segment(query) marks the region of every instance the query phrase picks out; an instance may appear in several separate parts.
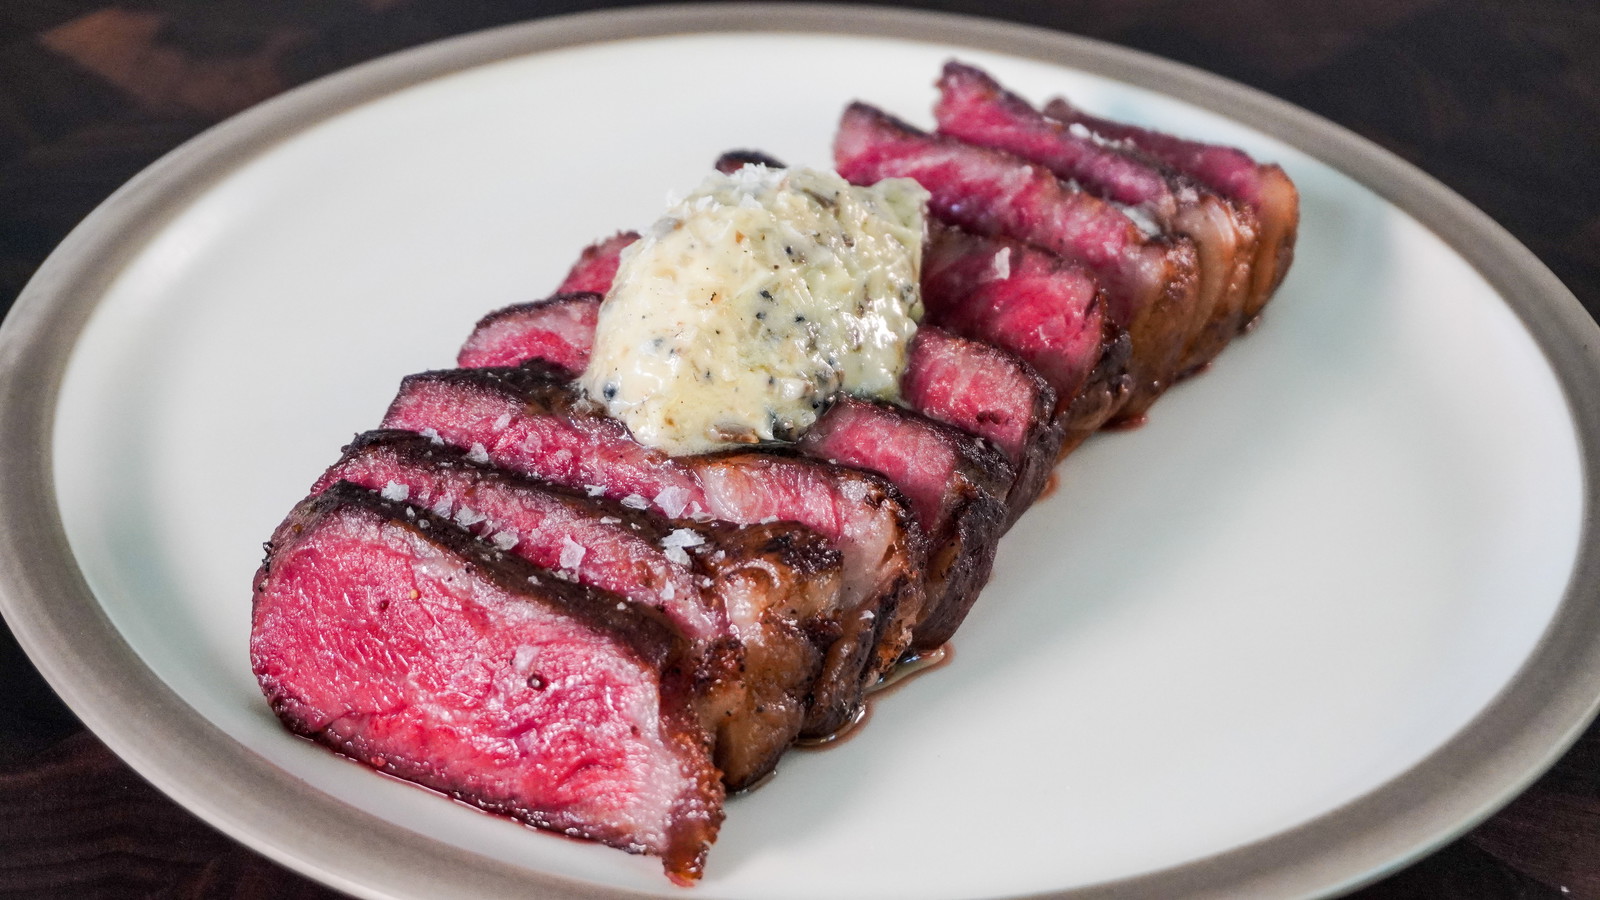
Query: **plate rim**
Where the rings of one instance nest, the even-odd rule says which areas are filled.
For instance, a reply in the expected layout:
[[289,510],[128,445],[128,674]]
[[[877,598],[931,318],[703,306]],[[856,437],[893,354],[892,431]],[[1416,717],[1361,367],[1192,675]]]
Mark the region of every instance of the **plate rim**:
[[75,228],[28,282],[0,329],[0,494],[11,513],[0,524],[0,612],[45,679],[92,731],[147,780],[213,826],[276,861],[342,891],[366,897],[424,897],[459,892],[485,897],[525,896],[534,889],[580,898],[641,895],[520,867],[426,839],[411,831],[315,790],[228,735],[187,704],[141,661],[110,621],[80,574],[60,520],[53,482],[53,431],[57,399],[71,352],[105,290],[151,235],[234,168],[321,121],[414,85],[500,60],[616,40],[710,33],[794,33],[894,39],[986,50],[1072,67],[1178,99],[1269,134],[1357,181],[1424,225],[1483,276],[1531,334],[1556,375],[1578,439],[1584,490],[1578,552],[1562,600],[1527,660],[1480,713],[1425,759],[1371,791],[1303,824],[1222,853],[1147,873],[1036,896],[1082,899],[1143,894],[1174,897],[1305,896],[1344,892],[1381,877],[1462,833],[1514,797],[1569,748],[1600,708],[1600,607],[1580,602],[1600,588],[1600,550],[1592,547],[1600,457],[1600,392],[1575,389],[1600,383],[1600,327],[1542,262],[1487,215],[1422,171],[1345,128],[1272,96],[1193,67],[1101,41],[1033,26],[947,13],[845,5],[730,3],[612,9],[540,19],[444,39],[357,65],[286,92],[203,132],[140,172]]

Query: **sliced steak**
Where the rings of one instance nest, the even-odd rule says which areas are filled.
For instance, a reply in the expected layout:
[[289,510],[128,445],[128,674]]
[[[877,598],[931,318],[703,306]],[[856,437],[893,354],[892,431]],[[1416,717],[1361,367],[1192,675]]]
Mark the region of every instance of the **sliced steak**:
[[1299,220],[1299,199],[1297,190],[1282,168],[1275,164],[1259,164],[1247,154],[1235,148],[1186,139],[1157,131],[1092,116],[1059,97],[1046,105],[1044,113],[1061,122],[1080,125],[1108,140],[1122,141],[1154,157],[1254,211],[1258,219],[1258,235],[1252,267],[1250,297],[1243,312],[1247,322],[1256,317],[1285,277],[1292,261]]
[[913,632],[912,650],[929,650],[947,642],[990,577],[996,547],[1008,518],[1004,499],[1014,480],[1014,470],[1001,452],[984,439],[896,406],[841,396],[800,439],[797,446],[807,455],[873,471],[885,477],[906,495],[929,541],[926,581],[927,610]]
[[981,147],[944,135],[928,135],[866,104],[854,103],[845,112],[833,147],[839,173],[854,183],[870,184],[887,177],[911,177],[931,192],[930,209],[938,218],[982,235],[1001,235],[1030,243],[1087,266],[1106,289],[1109,317],[1131,335],[1130,375],[1134,393],[1117,416],[1136,420],[1168,385],[1178,370],[1184,349],[1196,326],[1197,265],[1192,241],[1147,235],[1126,215],[1099,198],[1071,188],[1046,169],[1002,151]]
[[920,327],[910,347],[910,359],[900,387],[907,402],[924,415],[988,439],[1005,454],[1016,474],[1006,497],[1008,526],[1029,507],[1042,489],[1060,453],[1063,431],[1054,414],[1056,393],[1034,368],[1017,356],[990,343],[963,338],[934,327]]
[[[1039,383],[1026,364],[984,342],[959,338],[934,328],[922,327],[911,343],[907,369],[901,384],[904,400],[919,413],[995,441],[1006,453],[1018,476],[1006,499],[1015,517],[1025,510],[1042,487],[1060,450],[1061,430],[1053,420],[1054,391]],[[529,308],[513,307],[485,318],[458,359],[464,368],[519,364],[533,359],[553,364],[575,375],[587,366],[591,342],[565,329],[565,321],[579,319],[580,313],[563,313],[560,322],[553,326],[536,303]],[[597,295],[583,294],[560,298],[563,306],[587,306],[581,315],[592,322],[600,301]],[[1037,411],[1040,387],[1050,393],[1042,414]]]
[[[1007,238],[979,236],[949,226],[932,229],[924,258],[923,297],[929,320],[964,335],[1014,352],[1038,371],[1057,393],[1056,425],[1064,433],[1056,452],[1063,456],[1122,411],[1131,392],[1128,334],[1105,317],[1103,298],[1096,281],[1082,269],[1038,248]],[[1049,472],[1040,473],[1040,488]]]
[[957,228],[933,228],[924,255],[922,291],[927,320],[962,335],[990,342],[1016,353],[1036,369],[1055,390],[1059,403],[1069,403],[1084,387],[1101,358],[1107,322],[1105,297],[1093,275],[1082,267],[1018,241],[972,234]]
[[569,583],[516,557],[500,553],[444,519],[343,483],[299,504],[274,535],[255,581],[251,653],[254,672],[273,709],[290,729],[380,770],[545,829],[661,857],[668,876],[681,885],[696,881],[721,822],[724,791],[691,704],[684,643],[660,615],[601,591]]
[[383,426],[439,435],[445,442],[483,454],[495,464],[616,499],[637,509],[654,507],[670,517],[701,516],[737,523],[790,520],[814,529],[843,553],[843,584],[835,611],[842,636],[828,650],[803,733],[822,736],[846,725],[856,713],[865,687],[888,670],[905,650],[925,605],[921,575],[926,541],[896,489],[875,475],[817,461],[763,452],[674,457],[636,443],[621,423],[605,416],[556,372],[527,366],[519,369],[474,369],[424,373],[406,378]]
[[604,294],[608,292],[616,274],[620,261],[621,250],[641,237],[637,232],[625,231],[589,246],[582,251],[580,258],[557,289],[557,293],[590,292]]
[[738,526],[675,522],[468,460],[460,450],[407,431],[377,431],[358,436],[312,489],[315,494],[341,479],[430,510],[501,549],[583,584],[607,590],[662,612],[691,642],[698,658],[696,692],[703,725],[716,739],[716,761],[730,790],[737,790],[764,776],[799,733],[808,694],[822,663],[817,638],[831,626],[820,618],[839,590],[839,557],[819,535],[791,525]]
[[1148,217],[1165,231],[1192,238],[1198,254],[1200,282],[1196,298],[1199,327],[1191,337],[1180,366],[1187,371],[1205,365],[1239,331],[1250,294],[1250,275],[1256,236],[1256,216],[1248,206],[1237,206],[1198,182],[1125,145],[1099,139],[1083,125],[1074,126],[1046,116],[976,67],[953,61],[946,64],[939,83],[941,93],[935,112],[940,132],[980,145],[1004,150],[1045,167],[1098,196]]
[[457,365],[464,367],[509,366],[535,357],[576,372],[582,372],[591,351],[601,293],[585,292],[559,294],[536,302],[515,305],[498,310],[481,319],[458,354]]

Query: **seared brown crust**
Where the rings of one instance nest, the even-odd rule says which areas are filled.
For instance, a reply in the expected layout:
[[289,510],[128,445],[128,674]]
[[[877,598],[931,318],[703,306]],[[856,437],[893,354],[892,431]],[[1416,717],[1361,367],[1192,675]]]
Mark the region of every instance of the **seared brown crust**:
[[748,149],[738,149],[728,151],[719,156],[713,165],[716,170],[725,174],[732,174],[747,165],[758,165],[770,168],[785,168],[784,164],[774,157],[760,151]]
[[[845,553],[846,581],[838,619],[839,637],[826,653],[802,737],[825,737],[850,725],[860,712],[866,690],[890,671],[910,646],[915,625],[922,619],[926,601],[924,574],[928,543],[905,498],[890,482],[876,474],[777,451],[739,450],[685,458],[713,498],[713,510],[735,502],[749,502],[761,515],[796,517],[805,523],[807,500],[824,504],[820,514],[839,516],[844,530],[836,546]],[[822,484],[838,491],[838,496],[815,497]],[[848,503],[836,511],[829,507],[842,497]]]
[[[709,756],[709,743],[689,705],[693,688],[685,643],[655,611],[618,603],[616,596],[566,583],[518,558],[499,553],[446,520],[345,482],[300,503],[276,531],[254,582],[253,667],[274,710],[289,728],[370,766],[534,826],[659,856],[669,877],[683,885],[697,880],[722,818],[723,786]],[[458,701],[456,681],[506,692],[502,702],[535,716],[544,695],[567,697],[586,688],[539,680],[509,685],[477,669],[490,662],[451,644],[461,627],[485,635],[543,629],[551,654],[573,639],[615,655],[619,667],[648,674],[660,706],[655,721],[634,721],[634,752],[650,754],[655,772],[673,779],[668,809],[645,797],[628,797],[602,809],[582,796],[568,803],[547,773],[573,761],[521,746],[501,763],[485,766],[482,748],[463,736],[477,733],[461,719],[481,715],[508,734],[547,727],[537,718],[522,723],[506,704],[484,712]],[[368,654],[384,662],[357,681],[321,669],[338,663],[299,624],[308,615],[343,617],[311,632],[337,634],[340,651]],[[418,568],[443,567],[455,573],[407,591],[407,582],[390,583],[383,564],[363,569],[369,559],[392,561],[408,553]],[[613,748],[594,748],[612,756],[620,785],[635,777]],[[433,596],[443,584],[455,585],[453,599]],[[308,563],[321,567],[308,577]],[[518,603],[538,612],[520,613]]]
[[1004,499],[1014,477],[1012,466],[998,449],[981,438],[899,407],[842,396],[802,437],[797,446],[808,455],[864,469],[886,477],[907,495],[929,541],[926,581],[926,607],[914,626],[911,650],[925,650],[940,646],[951,636],[991,574],[996,545],[1008,517]]
[[743,664],[739,674],[701,705],[708,731],[716,737],[716,759],[729,792],[747,788],[771,773],[804,724],[826,651],[837,637],[837,623],[828,612],[840,594],[840,555],[818,536],[789,522],[738,526],[716,523],[708,527],[719,535],[714,550],[705,548],[694,558],[724,600],[743,642]]

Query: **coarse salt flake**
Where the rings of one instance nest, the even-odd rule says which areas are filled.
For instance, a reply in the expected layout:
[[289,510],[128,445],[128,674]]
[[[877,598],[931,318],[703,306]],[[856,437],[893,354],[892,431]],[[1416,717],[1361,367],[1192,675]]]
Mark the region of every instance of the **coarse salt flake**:
[[577,570],[587,552],[586,548],[575,541],[569,536],[564,536],[559,558],[559,565],[564,570]]
[[598,497],[604,495],[606,490],[604,486],[600,485],[584,485],[584,490],[589,497]]
[[669,486],[661,491],[656,497],[655,502],[658,507],[670,517],[677,518],[683,514],[688,497],[688,491],[683,488],[675,486]]
[[661,541],[663,547],[694,547],[704,544],[704,537],[698,532],[691,529],[680,528],[672,530]]
[[381,495],[384,499],[392,501],[404,501],[408,499],[410,494],[409,486],[390,479],[386,484],[381,491]]
[[505,429],[510,423],[512,419],[511,413],[505,412],[498,417],[492,425],[497,430]]
[[436,445],[443,445],[444,442],[440,434],[436,429],[430,427],[424,429],[420,432],[421,436],[425,437],[432,443]]
[[442,496],[431,506],[430,511],[439,516],[449,518],[452,513],[453,506],[448,496]]
[[517,545],[520,539],[517,533],[511,530],[502,530],[492,535],[491,540],[494,546],[503,551],[508,551]]
[[684,548],[699,546],[705,542],[702,535],[690,529],[675,529],[662,539],[661,543],[666,557],[673,562],[685,566],[689,564],[689,558]]
[[643,510],[648,509],[650,502],[643,497],[637,494],[629,494],[621,499],[621,503],[625,506],[634,509]]
[[1000,249],[992,258],[991,265],[985,280],[1003,280],[1009,278],[1011,271],[1011,248],[1007,246]]
[[453,519],[464,528],[470,527],[485,520],[486,516],[464,505],[457,512]]
[[480,443],[474,442],[470,447],[466,458],[475,463],[484,464],[489,463],[489,458],[485,446]]

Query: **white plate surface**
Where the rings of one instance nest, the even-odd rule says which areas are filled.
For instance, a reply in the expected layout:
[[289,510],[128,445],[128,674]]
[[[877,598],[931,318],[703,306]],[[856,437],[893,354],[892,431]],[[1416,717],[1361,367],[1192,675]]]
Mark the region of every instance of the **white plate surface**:
[[1511,681],[1556,615],[1577,558],[1585,495],[1579,438],[1551,363],[1503,297],[1460,253],[1398,206],[1304,152],[1210,111],[1065,65],[977,49],[888,38],[768,32],[643,37],[518,56],[409,86],[327,118],[243,157],[141,234],[75,345],[56,407],[53,463],[62,524],[93,596],[144,665],[202,717],[297,780],[410,831],[418,846],[440,843],[583,883],[682,898],[652,861],[532,832],[376,775],[285,733],[264,705],[247,662],[250,582],[265,537],[352,433],[375,426],[403,374],[451,365],[458,344],[486,311],[548,293],[585,242],[659,215],[665,193],[692,189],[719,151],[753,146],[798,164],[822,165],[842,106],[859,97],[926,125],[939,64],[960,55],[1037,101],[1059,93],[1102,113],[1241,147],[1286,167],[1303,192],[1303,223],[1295,266],[1259,328],[1227,349],[1211,371],[1169,392],[1140,430],[1098,436],[1060,468],[1061,485],[1004,540],[993,580],[954,642],[954,660],[875,704],[869,726],[834,750],[790,753],[774,782],[733,802],[697,897],[1001,897],[1074,888],[1156,872],[1249,845],[1314,821],[1428,761]]

